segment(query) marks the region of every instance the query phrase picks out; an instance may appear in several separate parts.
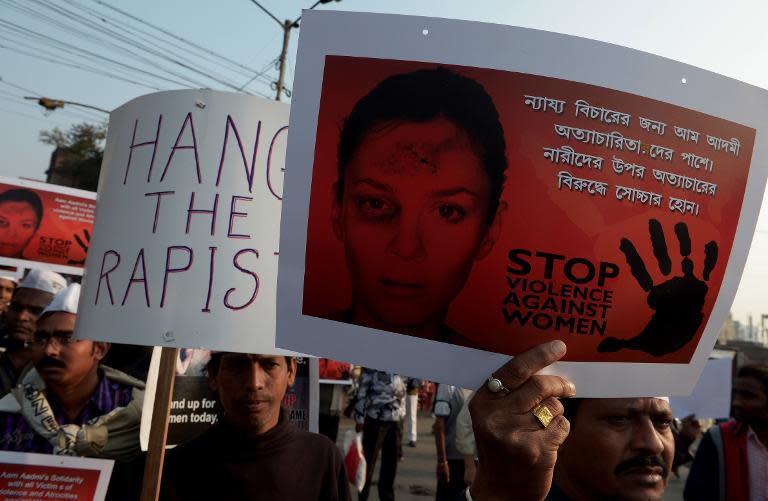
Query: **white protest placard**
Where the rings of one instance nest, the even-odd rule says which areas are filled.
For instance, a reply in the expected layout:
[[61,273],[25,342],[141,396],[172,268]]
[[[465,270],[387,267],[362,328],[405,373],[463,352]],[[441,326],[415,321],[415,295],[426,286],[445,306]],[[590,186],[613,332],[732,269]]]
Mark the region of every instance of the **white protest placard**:
[[670,397],[670,405],[675,416],[681,418],[692,414],[701,419],[727,419],[730,415],[732,384],[733,358],[717,358],[708,360],[690,396],[680,396]]
[[274,353],[275,305],[279,223],[288,117],[288,105],[250,96],[204,90],[187,90],[152,94],[135,99],[112,112],[98,191],[96,220],[86,265],[76,336],[116,342],[171,347],[192,347],[256,353]]
[[473,389],[511,357],[548,340],[561,339],[569,346],[565,358],[546,371],[569,376],[583,398],[689,394],[703,367],[734,297],[753,234],[767,176],[768,91],[700,69],[642,52],[582,38],[513,27],[422,17],[308,11],[303,19],[292,108],[281,233],[277,346]]
[[0,496],[4,499],[64,499],[76,501],[103,501],[106,495],[115,460],[16,452],[0,451]]

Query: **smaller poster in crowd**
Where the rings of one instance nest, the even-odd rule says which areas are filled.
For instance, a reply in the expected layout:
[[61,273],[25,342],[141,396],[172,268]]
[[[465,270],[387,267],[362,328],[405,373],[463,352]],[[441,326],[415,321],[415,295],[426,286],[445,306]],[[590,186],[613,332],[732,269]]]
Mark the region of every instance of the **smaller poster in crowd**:
[[550,369],[573,380],[582,397],[688,394],[702,370],[732,302],[755,229],[768,172],[768,91],[704,70],[639,51],[587,39],[520,28],[461,21],[377,14],[311,11],[302,19],[281,225],[277,346],[473,389],[510,358],[548,341],[563,340],[569,349],[562,360]]
[[0,451],[0,500],[43,500],[52,499],[78,501],[104,501],[114,464],[113,460],[29,453],[23,453]]
[[[198,436],[219,420],[221,416],[221,410],[216,394],[209,386],[207,371],[207,366],[211,354],[211,350],[183,348],[178,351],[166,445],[172,447],[188,441]],[[300,429],[312,432],[318,432],[319,392],[317,359],[306,357],[296,357],[297,371],[294,384],[288,389],[281,405],[288,411],[290,421]],[[142,449],[146,450],[148,442],[153,410],[154,398],[157,384],[159,363],[159,348],[155,348],[147,380],[147,391],[145,396],[140,433]]]
[[325,358],[319,358],[318,362],[319,366],[319,379],[321,384],[334,384],[351,385],[353,382],[353,371],[354,367],[351,363]]
[[89,247],[95,216],[96,194],[88,191],[22,179],[0,177],[0,265],[22,268],[34,268],[47,269],[71,275],[82,275],[87,252]]

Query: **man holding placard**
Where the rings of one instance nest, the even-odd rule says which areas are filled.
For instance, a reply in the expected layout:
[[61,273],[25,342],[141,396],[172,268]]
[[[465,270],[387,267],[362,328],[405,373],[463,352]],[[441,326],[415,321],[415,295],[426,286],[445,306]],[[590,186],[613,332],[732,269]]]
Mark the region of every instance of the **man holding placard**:
[[674,453],[674,441],[671,430],[672,416],[668,401],[662,398],[588,399],[557,398],[574,396],[576,387],[564,377],[535,374],[564,356],[566,349],[564,343],[557,341],[541,345],[518,356],[489,377],[486,385],[478,390],[470,405],[479,459],[478,469],[472,487],[464,492],[467,500],[542,499],[564,501],[575,499],[660,500],[664,492]]
[[[293,357],[221,352],[212,353],[207,369],[210,387],[216,393],[223,412],[223,418],[200,436],[172,450],[164,467],[163,497],[169,500],[248,499],[266,499],[348,501],[350,496],[341,455],[333,443],[324,436],[300,430],[290,423],[288,413],[280,407],[285,393],[296,377],[297,365]],[[212,479],[207,482],[196,482],[189,479]]]

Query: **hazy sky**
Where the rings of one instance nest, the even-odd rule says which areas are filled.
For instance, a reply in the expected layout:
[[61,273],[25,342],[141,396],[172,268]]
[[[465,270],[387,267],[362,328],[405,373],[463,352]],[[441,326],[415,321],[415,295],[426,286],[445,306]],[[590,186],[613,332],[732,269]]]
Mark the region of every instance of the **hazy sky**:
[[[586,37],[646,51],[714,71],[768,89],[768,35],[764,26],[768,15],[768,1],[663,0],[626,1],[608,0],[475,0],[344,0],[321,8],[395,13],[475,20],[535,28]],[[54,58],[20,45],[30,41],[0,23],[0,79],[17,87],[0,83],[0,175],[43,179],[52,148],[38,142],[39,131],[57,126],[63,128],[86,117],[100,116],[95,112],[58,110],[46,116],[31,102],[22,102],[21,96],[33,94],[85,103],[110,110],[133,98],[154,91],[150,88],[115,80],[20,54],[22,49],[42,57]],[[226,0],[191,2],[187,0],[103,0],[112,5],[249,67],[266,71],[264,80],[245,87],[253,93],[274,94],[266,81],[276,76],[272,62],[279,52],[282,36],[280,27],[248,0]],[[759,313],[767,312],[768,287],[762,283],[768,280],[768,203],[764,200],[760,218],[738,294],[732,309],[736,318],[744,321],[750,312],[759,320]],[[49,6],[82,7],[110,13],[95,0],[52,1],[46,8],[46,0],[0,1],[0,20],[29,28],[40,35],[82,46],[83,41],[56,30],[16,8],[44,8],[51,13]],[[281,0],[262,0],[263,4],[280,19],[297,17],[313,1]],[[293,31],[289,59],[293,66],[299,31]],[[104,47],[93,49],[119,59],[119,53]],[[163,89],[181,88],[177,84],[163,82],[154,86]],[[209,87],[228,90],[225,86],[208,83]],[[293,73],[292,67],[287,74],[289,87]],[[240,84],[246,83],[248,77],[240,77]]]

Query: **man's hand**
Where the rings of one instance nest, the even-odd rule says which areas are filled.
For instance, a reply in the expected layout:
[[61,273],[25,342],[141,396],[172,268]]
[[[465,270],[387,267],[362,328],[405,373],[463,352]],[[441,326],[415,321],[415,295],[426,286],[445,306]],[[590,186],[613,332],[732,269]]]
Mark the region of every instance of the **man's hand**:
[[444,460],[445,461],[438,461],[437,468],[437,475],[438,481],[441,481],[447,484],[450,482],[450,471],[449,467],[448,462]]
[[476,465],[474,457],[464,455],[464,485],[469,486],[473,483],[476,473]]
[[[567,379],[557,376],[535,375],[539,371],[560,359],[566,352],[566,345],[560,341],[552,341],[538,346],[516,357],[495,372],[495,377],[502,381],[508,392],[493,393],[483,384],[469,404],[475,436],[479,462],[471,493],[475,501],[508,500],[512,499],[524,501],[544,499],[550,488],[558,449],[567,437],[570,425],[562,415],[563,407],[557,399],[561,397],[571,397],[575,395],[575,386]],[[546,406],[554,417],[545,429],[530,410],[540,404]]]

